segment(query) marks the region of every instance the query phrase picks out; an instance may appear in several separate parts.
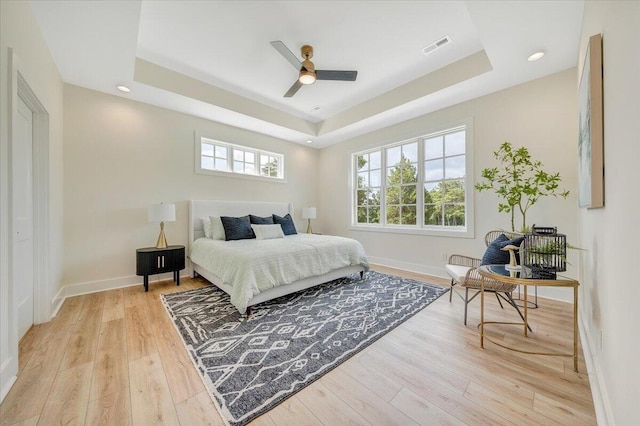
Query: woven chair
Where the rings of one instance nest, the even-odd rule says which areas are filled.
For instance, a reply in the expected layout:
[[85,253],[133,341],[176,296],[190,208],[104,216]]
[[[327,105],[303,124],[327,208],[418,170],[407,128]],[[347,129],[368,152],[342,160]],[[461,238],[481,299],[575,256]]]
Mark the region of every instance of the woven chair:
[[[481,263],[481,259],[457,254],[453,254],[449,258],[446,269],[451,277],[450,294],[450,303],[452,300],[452,295],[454,292],[465,302],[464,319],[464,324],[467,325],[467,319],[468,305],[480,292],[482,282],[482,278],[477,269]],[[502,303],[501,298],[513,307],[514,307],[524,322],[524,318],[519,308],[516,304],[512,296],[512,292],[516,289],[516,285],[508,284],[485,278],[484,281],[484,292],[494,292],[501,307],[504,308]],[[524,235],[523,234],[501,231],[490,231],[485,236],[485,242],[487,246],[502,234],[511,239]],[[453,288],[456,284],[465,289],[464,297]],[[475,293],[469,299],[469,290],[475,290]]]

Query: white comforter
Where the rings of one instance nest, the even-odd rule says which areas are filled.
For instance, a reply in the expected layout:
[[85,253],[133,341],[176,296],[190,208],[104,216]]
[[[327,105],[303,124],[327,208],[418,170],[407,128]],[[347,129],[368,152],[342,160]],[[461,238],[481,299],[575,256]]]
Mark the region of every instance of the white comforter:
[[193,243],[189,257],[192,261],[216,275],[226,284],[232,286],[231,301],[241,313],[246,311],[248,301],[260,292],[279,285],[288,284],[309,277],[318,276],[343,267],[360,265],[369,270],[368,259],[361,244],[355,240],[341,237],[309,234],[297,234],[278,239],[225,241],[200,238]]

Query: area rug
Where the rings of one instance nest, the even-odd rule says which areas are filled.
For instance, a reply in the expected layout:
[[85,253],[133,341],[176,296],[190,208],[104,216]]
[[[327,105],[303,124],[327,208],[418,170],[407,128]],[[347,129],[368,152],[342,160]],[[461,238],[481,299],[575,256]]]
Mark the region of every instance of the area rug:
[[216,407],[224,420],[231,425],[244,425],[310,384],[424,308],[447,291],[441,287],[369,270],[362,281],[357,274],[254,306],[250,319],[241,315],[230,302],[228,295],[213,285],[187,291],[162,295],[163,302],[180,335]]

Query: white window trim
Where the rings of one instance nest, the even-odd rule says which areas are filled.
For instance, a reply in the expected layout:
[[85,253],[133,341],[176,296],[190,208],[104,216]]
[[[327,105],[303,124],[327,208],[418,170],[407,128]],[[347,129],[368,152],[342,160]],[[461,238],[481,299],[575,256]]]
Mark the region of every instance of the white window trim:
[[[195,172],[198,174],[247,179],[278,183],[287,183],[285,172],[285,155],[280,153],[255,148],[222,141],[196,132],[194,141],[195,165]],[[233,148],[246,152],[250,152],[254,153],[256,161],[256,170],[260,171],[260,154],[278,157],[281,159],[278,166],[280,177],[270,177],[237,172],[233,170],[234,165],[233,152]],[[228,149],[228,154],[227,170],[215,170],[203,169],[201,166],[201,157],[202,159],[201,144],[202,142],[227,147]]]
[[[444,126],[439,126],[419,136],[401,141],[381,145],[371,149],[351,152],[349,180],[350,208],[351,224],[349,229],[354,231],[422,235],[462,238],[475,238],[474,224],[475,222],[474,203],[475,186],[474,188],[473,121],[472,117]],[[382,152],[381,159],[382,179],[386,179],[386,162],[385,149],[416,141],[420,143],[424,139],[446,133],[461,127],[465,128],[466,133],[465,142],[465,197],[466,227],[462,228],[408,225],[357,224],[356,202],[357,198],[356,194],[355,181],[357,155],[378,151]],[[424,149],[418,149],[418,184],[421,188],[424,183]],[[417,190],[417,217],[424,217],[424,190]],[[380,216],[383,221],[386,216],[386,203],[381,203],[380,210]],[[381,189],[381,200],[385,199],[385,184]]]

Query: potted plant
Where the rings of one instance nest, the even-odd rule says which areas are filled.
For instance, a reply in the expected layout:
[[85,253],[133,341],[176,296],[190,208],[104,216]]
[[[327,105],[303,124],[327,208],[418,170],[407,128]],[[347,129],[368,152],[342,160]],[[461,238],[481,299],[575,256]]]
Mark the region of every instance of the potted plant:
[[569,190],[561,190],[559,186],[561,179],[559,173],[548,173],[543,170],[542,162],[532,159],[527,147],[514,148],[510,142],[504,142],[494,154],[495,158],[500,162],[500,167],[486,168],[482,170],[481,175],[483,181],[475,185],[476,190],[481,191],[492,189],[501,200],[498,205],[498,211],[511,214],[511,230],[516,231],[515,222],[515,216],[516,210],[520,212],[522,219],[521,231],[526,233],[529,229],[526,224],[526,214],[528,209],[544,197],[550,196],[566,198],[569,194]]

